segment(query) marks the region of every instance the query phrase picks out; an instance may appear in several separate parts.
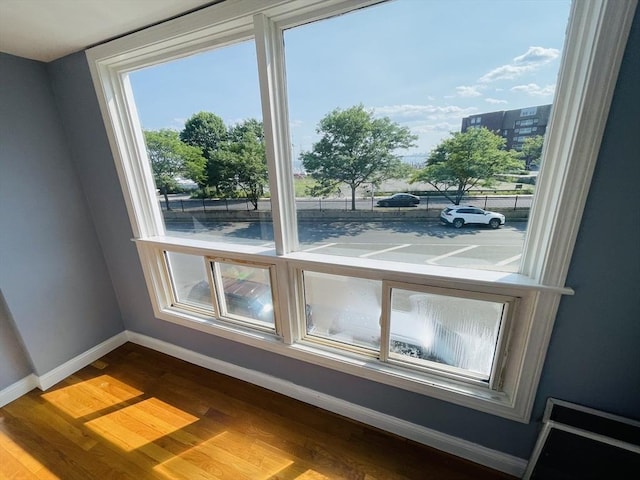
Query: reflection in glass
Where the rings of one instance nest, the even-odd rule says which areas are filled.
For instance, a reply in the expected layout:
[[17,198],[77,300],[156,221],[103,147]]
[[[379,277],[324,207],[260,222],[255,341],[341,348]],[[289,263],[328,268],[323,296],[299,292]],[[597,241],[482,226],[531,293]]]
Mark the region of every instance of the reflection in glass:
[[372,280],[306,271],[304,271],[304,291],[306,306],[307,335],[323,338],[355,346],[378,350],[380,344],[381,282]]
[[505,305],[504,303],[417,292],[399,289],[392,289],[391,303],[390,348],[390,357],[398,359],[414,359],[419,362],[434,362],[455,367],[478,374],[487,380],[490,375]]
[[174,293],[177,302],[203,307],[212,311],[211,291],[207,276],[205,264],[203,257],[194,255],[172,252],[166,252]]
[[274,328],[273,299],[271,285],[270,271],[268,267],[251,266],[232,263],[216,262],[217,285],[221,293],[218,297],[221,316],[230,317],[255,323]]

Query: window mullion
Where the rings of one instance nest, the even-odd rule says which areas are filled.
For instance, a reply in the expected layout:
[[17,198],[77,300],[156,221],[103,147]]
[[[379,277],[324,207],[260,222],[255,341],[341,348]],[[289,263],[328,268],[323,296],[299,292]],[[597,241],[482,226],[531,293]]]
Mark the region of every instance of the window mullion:
[[391,299],[391,287],[387,282],[383,282],[381,304],[380,331],[380,360],[386,362],[389,357],[390,335]]
[[205,266],[206,277],[209,283],[209,287],[211,295],[211,302],[215,318],[218,318],[220,310],[218,302],[218,289],[215,282],[214,273],[214,268],[215,264],[211,259],[207,257],[203,257],[203,259]]
[[297,228],[291,157],[289,135],[287,98],[285,83],[283,38],[282,33],[270,19],[261,13],[254,16],[255,37],[264,129],[270,192],[275,245],[277,254],[281,255],[297,250]]

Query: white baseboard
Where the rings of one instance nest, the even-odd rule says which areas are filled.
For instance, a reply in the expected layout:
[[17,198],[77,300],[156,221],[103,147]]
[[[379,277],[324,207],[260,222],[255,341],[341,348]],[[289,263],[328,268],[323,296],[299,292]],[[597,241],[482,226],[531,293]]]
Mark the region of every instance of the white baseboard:
[[521,478],[527,466],[527,460],[507,454],[385,414],[292,383],[272,376],[212,358],[166,342],[134,332],[127,331],[126,334],[129,341],[226,375],[251,383],[343,416],[381,429],[462,458]]
[[32,390],[38,386],[38,378],[33,374],[31,374],[5,388],[0,391],[0,408],[17,399]]
[[126,332],[121,332],[59,366],[48,372],[37,377],[37,386],[44,391],[59,382],[105,355],[111,351],[127,342],[127,336]]
[[127,334],[123,331],[75,357],[44,374],[39,376],[31,374],[6,388],[0,391],[0,407],[1,407],[13,401],[37,387],[44,391],[59,382],[105,355],[111,351],[127,342]]

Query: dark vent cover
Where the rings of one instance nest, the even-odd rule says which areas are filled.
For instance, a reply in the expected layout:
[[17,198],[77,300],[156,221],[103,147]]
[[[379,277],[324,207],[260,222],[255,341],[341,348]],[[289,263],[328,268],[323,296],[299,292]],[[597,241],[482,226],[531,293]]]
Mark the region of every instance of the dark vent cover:
[[543,426],[523,479],[528,480],[587,480],[614,479],[619,480],[640,478],[640,422],[628,419],[556,399],[548,399],[543,421]]

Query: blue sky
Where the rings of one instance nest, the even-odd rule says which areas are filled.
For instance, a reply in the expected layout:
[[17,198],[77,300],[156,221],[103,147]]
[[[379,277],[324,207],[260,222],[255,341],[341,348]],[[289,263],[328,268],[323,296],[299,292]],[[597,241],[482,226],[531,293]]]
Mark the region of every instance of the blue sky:
[[[348,14],[285,31],[285,49],[290,123],[294,158],[303,150],[309,150],[318,136],[314,131],[320,119],[335,108],[343,109],[360,104],[409,128],[419,137],[416,147],[403,154],[426,154],[452,131],[459,131],[462,118],[471,114],[552,103],[570,6],[570,0],[397,0]],[[130,77],[141,121],[145,129],[173,128],[180,130],[188,117],[200,111],[214,111],[230,125],[248,118],[261,118],[255,51],[253,42],[246,42],[131,73]]]

